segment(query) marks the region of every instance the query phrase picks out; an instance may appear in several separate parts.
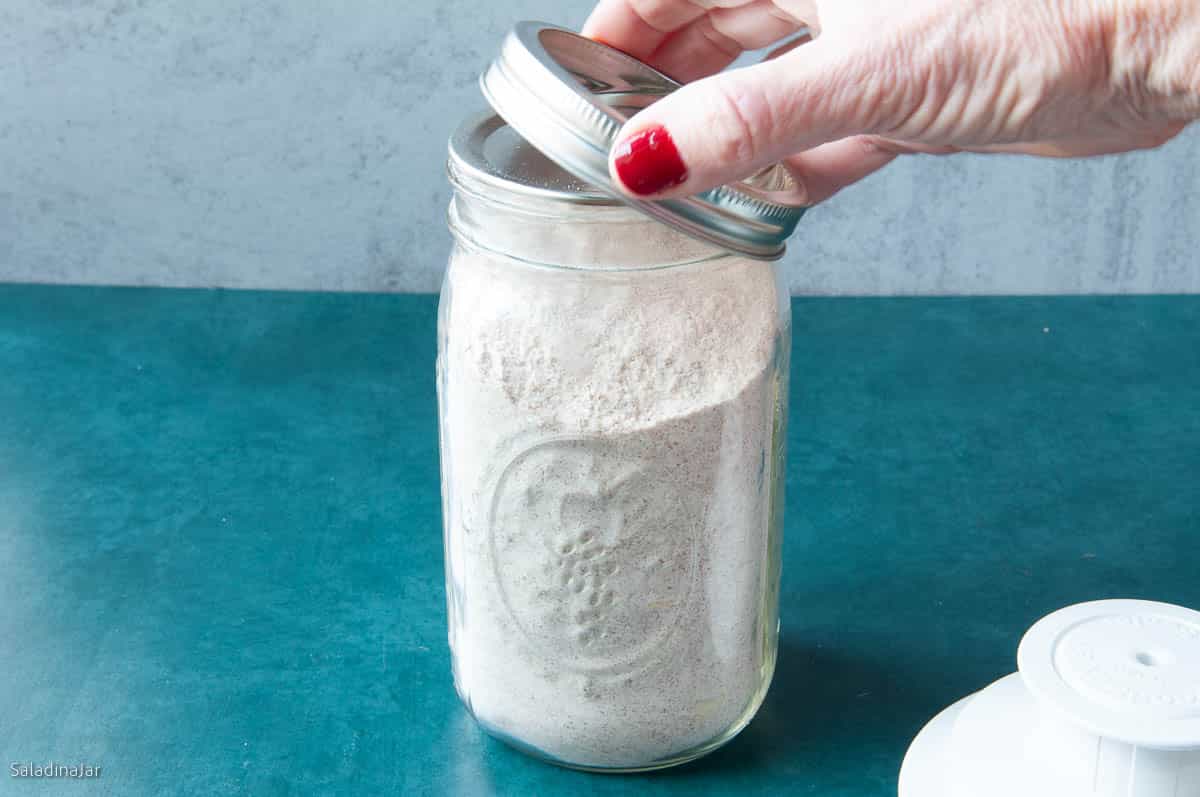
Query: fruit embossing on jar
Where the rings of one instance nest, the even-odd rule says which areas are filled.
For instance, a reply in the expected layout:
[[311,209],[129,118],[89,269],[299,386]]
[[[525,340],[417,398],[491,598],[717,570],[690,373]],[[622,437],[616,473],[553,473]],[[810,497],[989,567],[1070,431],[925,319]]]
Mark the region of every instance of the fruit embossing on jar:
[[564,668],[593,674],[616,675],[627,673],[666,644],[692,595],[696,574],[697,530],[703,528],[703,505],[687,505],[669,485],[669,471],[661,460],[638,455],[630,443],[595,437],[558,439],[539,443],[519,453],[501,472],[494,491],[488,525],[495,578],[512,619],[542,656]]

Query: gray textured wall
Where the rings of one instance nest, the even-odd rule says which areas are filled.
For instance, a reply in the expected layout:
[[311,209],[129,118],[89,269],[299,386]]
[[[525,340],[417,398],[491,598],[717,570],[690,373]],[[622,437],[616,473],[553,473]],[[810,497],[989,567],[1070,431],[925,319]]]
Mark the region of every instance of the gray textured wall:
[[[0,280],[63,282],[386,290],[435,290],[449,242],[442,220],[448,193],[443,177],[444,141],[458,118],[481,103],[474,81],[513,19],[538,18],[578,26],[591,0],[360,0],[351,4],[314,0],[5,0],[0,5]],[[792,286],[800,293],[1200,292],[1200,128],[1158,151],[1081,163],[974,157],[908,159],[815,210],[805,220],[786,263]]]

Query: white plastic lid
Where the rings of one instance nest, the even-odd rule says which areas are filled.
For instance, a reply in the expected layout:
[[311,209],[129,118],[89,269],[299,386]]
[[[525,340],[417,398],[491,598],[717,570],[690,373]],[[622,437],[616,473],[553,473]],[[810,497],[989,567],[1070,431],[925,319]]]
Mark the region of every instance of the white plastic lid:
[[1033,626],[1021,642],[1018,657],[1020,671],[944,710],[922,730],[908,751],[900,774],[899,797],[1092,797],[1200,797],[1200,612],[1160,603],[1136,600],[1109,600],[1077,605],[1051,614]]
[[1139,746],[1168,750],[1200,749],[1200,612],[1166,604],[1135,600],[1111,600],[1080,604],[1054,613],[1035,624],[1023,639],[1018,652],[1018,668],[1028,690],[1044,704],[1060,711],[1066,719],[1099,736]]

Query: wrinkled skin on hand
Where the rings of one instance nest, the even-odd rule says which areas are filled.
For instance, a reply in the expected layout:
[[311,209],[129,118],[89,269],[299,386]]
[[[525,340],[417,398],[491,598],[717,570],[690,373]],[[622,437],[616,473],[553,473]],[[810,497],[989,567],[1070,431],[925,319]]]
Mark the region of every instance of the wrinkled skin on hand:
[[[629,53],[690,84],[635,116],[626,126],[622,139],[658,124],[666,128],[687,165],[687,179],[657,196],[688,194],[744,176],[771,162],[784,160],[800,183],[795,199],[812,204],[876,170],[903,153],[1001,152],[1063,157],[1098,155],[1159,146],[1200,115],[1200,2],[1190,0],[860,0],[601,0],[583,32]],[[813,40],[781,49],[765,62],[749,68],[720,72],[742,52],[782,42],[808,27]]]

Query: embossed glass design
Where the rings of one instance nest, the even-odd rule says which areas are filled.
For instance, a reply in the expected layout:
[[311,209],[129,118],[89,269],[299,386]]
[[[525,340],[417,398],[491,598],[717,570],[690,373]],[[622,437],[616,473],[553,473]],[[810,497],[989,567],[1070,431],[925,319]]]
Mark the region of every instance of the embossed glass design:
[[448,215],[455,240],[440,304],[438,373],[447,600],[455,685],[464,703],[486,731],[532,754],[569,767],[613,771],[654,769],[689,761],[727,742],[750,721],[765,695],[775,665],[790,316],[788,299],[773,265],[731,255],[691,239],[571,181],[492,118],[469,121],[452,142],[450,174],[456,189]]

